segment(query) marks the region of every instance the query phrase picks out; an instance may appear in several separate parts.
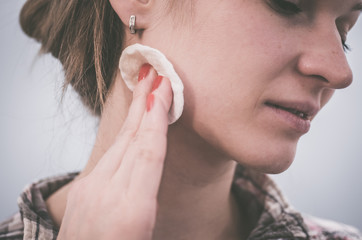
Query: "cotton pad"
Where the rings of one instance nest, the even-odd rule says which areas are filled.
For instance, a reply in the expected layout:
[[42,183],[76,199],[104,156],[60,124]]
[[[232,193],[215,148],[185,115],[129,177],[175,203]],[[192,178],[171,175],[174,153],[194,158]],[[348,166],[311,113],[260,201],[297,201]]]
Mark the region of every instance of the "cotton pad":
[[148,63],[153,66],[153,67],[159,75],[166,77],[170,80],[173,93],[173,101],[172,105],[168,114],[168,123],[171,124],[178,120],[182,113],[184,104],[184,100],[183,91],[184,87],[182,82],[180,78],[169,61],[159,50],[146,46],[139,44],[134,44],[124,49],[121,56],[119,64],[121,75],[127,86],[132,92],[135,88],[135,87],[138,82],[138,76],[140,68],[143,64]]

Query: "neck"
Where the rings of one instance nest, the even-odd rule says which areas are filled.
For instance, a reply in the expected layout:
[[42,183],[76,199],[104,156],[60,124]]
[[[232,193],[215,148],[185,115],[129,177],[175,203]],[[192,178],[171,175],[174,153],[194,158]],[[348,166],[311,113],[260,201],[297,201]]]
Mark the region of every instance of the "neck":
[[218,152],[209,146],[200,138],[189,132],[181,125],[177,123],[169,127],[168,140],[168,150],[165,162],[164,170],[159,192],[158,199],[159,205],[154,234],[154,239],[240,239],[242,225],[238,208],[230,191],[231,183],[233,178],[235,167],[235,162],[226,159]]

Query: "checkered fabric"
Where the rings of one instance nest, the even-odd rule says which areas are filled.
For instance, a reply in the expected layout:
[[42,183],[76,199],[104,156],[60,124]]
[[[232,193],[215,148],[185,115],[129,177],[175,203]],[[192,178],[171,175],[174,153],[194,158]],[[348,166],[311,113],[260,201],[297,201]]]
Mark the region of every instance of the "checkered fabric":
[[[238,166],[236,170],[234,180],[232,186],[232,191],[245,214],[246,214],[253,229],[247,240],[299,239],[322,240],[336,239],[339,240],[355,240],[362,239],[361,235],[355,228],[341,224],[316,218],[298,213],[287,202],[276,185],[267,175],[254,172]],[[0,240],[7,239],[45,240],[52,239],[56,239],[59,230],[54,225],[46,208],[45,199],[57,190],[74,179],[78,173],[70,173],[63,175],[49,178],[41,180],[27,186],[18,199],[19,212],[6,221],[0,223]]]

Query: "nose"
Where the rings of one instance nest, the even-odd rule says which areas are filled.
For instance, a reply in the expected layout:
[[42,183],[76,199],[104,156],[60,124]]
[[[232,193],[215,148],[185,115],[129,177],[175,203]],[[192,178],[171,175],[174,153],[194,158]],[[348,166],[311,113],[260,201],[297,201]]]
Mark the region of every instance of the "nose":
[[303,75],[317,79],[322,82],[324,87],[335,89],[340,89],[348,87],[352,83],[353,75],[345,54],[343,50],[339,34],[334,31],[326,31],[325,27],[320,29],[308,32],[311,36],[306,39],[308,39],[303,48],[303,52],[299,55],[297,67],[299,72]]

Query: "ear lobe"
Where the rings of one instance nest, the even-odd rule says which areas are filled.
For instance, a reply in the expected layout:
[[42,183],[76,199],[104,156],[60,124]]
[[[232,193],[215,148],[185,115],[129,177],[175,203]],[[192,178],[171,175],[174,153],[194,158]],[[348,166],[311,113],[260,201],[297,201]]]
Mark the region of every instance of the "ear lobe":
[[136,30],[147,29],[151,14],[150,13],[154,4],[151,4],[155,1],[153,0],[109,0],[110,3],[112,7],[117,14],[118,15],[125,26],[129,26],[129,22],[131,15],[136,15],[137,19],[135,27]]

